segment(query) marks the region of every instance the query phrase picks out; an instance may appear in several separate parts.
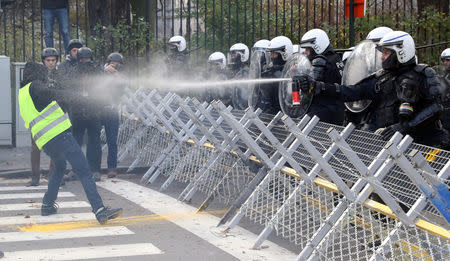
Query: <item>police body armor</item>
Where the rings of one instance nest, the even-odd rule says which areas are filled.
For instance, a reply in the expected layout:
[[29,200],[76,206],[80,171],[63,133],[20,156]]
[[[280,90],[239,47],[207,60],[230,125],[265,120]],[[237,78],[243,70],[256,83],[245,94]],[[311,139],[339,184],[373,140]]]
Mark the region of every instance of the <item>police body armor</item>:
[[[322,55],[317,55],[311,62],[313,67],[312,76],[314,80],[329,83],[334,83],[341,84],[342,72],[344,66],[339,55],[333,52],[329,51]],[[341,125],[344,119],[344,104],[336,99],[318,94],[320,95],[315,96],[309,109],[309,115],[316,115],[324,122]]]
[[385,70],[381,70],[369,77],[375,77],[377,81],[375,88],[375,92],[380,94],[376,99],[372,101],[368,108],[368,112],[365,116],[362,122],[363,123],[362,128],[364,130],[373,132],[380,128],[382,128],[394,124],[398,122],[398,110],[400,103],[397,98],[396,91],[396,86],[395,82],[396,78],[393,74]]

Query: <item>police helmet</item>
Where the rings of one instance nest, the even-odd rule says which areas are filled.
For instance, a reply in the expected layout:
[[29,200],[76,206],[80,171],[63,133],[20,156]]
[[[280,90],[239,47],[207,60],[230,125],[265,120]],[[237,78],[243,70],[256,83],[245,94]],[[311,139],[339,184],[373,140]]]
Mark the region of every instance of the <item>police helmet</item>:
[[59,55],[58,51],[54,48],[46,48],[44,49],[43,50],[41,55],[41,59],[43,60],[47,57],[52,57],[52,56],[57,58],[58,60]]
[[395,52],[397,57],[398,62],[403,64],[409,61],[415,57],[415,44],[413,38],[407,33],[403,31],[394,31],[385,35],[380,41],[377,45],[377,49],[381,51],[384,48],[389,49]]
[[383,27],[378,27],[370,31],[367,36],[366,39],[375,42],[379,42],[383,36],[384,37],[387,33],[389,33],[393,31],[391,28],[381,26]]
[[244,63],[248,61],[249,57],[249,49],[246,44],[241,43],[237,43],[233,45],[230,48],[228,55],[228,61],[231,65],[239,61],[235,60],[240,57],[240,62]]
[[107,63],[109,64],[111,62],[117,62],[123,64],[123,56],[119,53],[112,53],[108,55],[106,62]]
[[441,58],[441,62],[442,61],[450,59],[450,48],[445,49],[443,52],[442,51],[440,58]]
[[73,39],[71,40],[70,40],[68,44],[67,51],[69,51],[73,49],[74,48],[81,48],[83,46],[80,40],[78,39]]
[[214,64],[218,66],[218,68],[222,69],[222,70],[226,68],[226,59],[225,55],[221,52],[214,52],[209,56],[208,61],[209,64]]
[[280,53],[283,61],[287,61],[293,53],[293,46],[291,41],[288,37],[282,36],[277,36],[270,41],[270,44],[268,48],[268,51],[272,53],[275,52]]
[[87,47],[83,47],[79,49],[77,53],[77,59],[79,62],[83,62],[92,61],[92,57],[93,57],[91,49]]
[[330,41],[328,36],[325,31],[324,31],[320,29],[312,29],[307,32],[302,36],[300,44],[300,47],[305,48],[311,48],[317,54],[321,54],[327,49],[330,44]]
[[169,45],[170,46],[174,48],[172,49],[177,49],[178,52],[181,52],[185,50],[186,48],[186,41],[184,37],[180,36],[177,35],[170,38],[168,43]]

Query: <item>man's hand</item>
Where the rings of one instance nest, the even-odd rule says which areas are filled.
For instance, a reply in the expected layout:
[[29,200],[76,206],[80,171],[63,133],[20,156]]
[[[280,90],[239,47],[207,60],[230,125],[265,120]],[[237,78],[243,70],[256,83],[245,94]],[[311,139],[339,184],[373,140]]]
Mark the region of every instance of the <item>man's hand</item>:
[[105,67],[104,71],[110,73],[118,73],[118,72],[115,67],[111,64],[109,64],[109,65]]
[[[382,136],[383,140],[389,140],[397,131],[404,135],[405,134],[407,133],[408,129],[407,125],[405,124],[397,123],[383,129],[379,134]],[[377,130],[376,134],[378,132]]]
[[293,88],[297,87],[297,89],[304,93],[310,93],[314,91],[315,83],[313,79],[310,76],[306,75],[301,75],[299,76],[295,76],[292,78]]

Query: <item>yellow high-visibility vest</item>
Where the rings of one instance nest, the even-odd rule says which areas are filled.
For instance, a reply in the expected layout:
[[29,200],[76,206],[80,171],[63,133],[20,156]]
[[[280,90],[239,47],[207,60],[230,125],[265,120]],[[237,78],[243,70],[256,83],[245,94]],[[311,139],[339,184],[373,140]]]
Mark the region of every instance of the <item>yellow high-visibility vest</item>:
[[31,130],[32,136],[38,148],[41,150],[44,145],[53,138],[71,127],[71,123],[68,116],[62,110],[56,101],[52,101],[46,108],[39,112],[36,108],[29,92],[31,82],[19,90],[18,101],[19,103],[20,113],[25,122],[25,127]]

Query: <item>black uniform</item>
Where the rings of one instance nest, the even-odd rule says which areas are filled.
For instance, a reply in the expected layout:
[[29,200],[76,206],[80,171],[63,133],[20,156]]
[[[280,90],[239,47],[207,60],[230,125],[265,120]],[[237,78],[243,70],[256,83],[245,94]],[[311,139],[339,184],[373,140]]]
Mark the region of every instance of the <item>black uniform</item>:
[[[316,55],[311,61],[313,68],[313,79],[317,81],[328,83],[341,83],[343,69],[344,65],[339,55],[335,53],[331,45],[320,55]],[[321,121],[339,125],[342,125],[344,118],[344,104],[340,101],[334,98],[319,94],[320,95],[315,96],[310,106],[308,114],[311,116],[315,115],[319,117]]]
[[175,72],[178,74],[186,75],[189,71],[189,51],[185,50],[181,52],[175,52],[171,53],[168,57],[168,61],[167,63],[169,67],[168,69],[168,73],[170,74]]
[[[278,81],[273,83],[261,84],[259,88],[261,97],[260,99],[259,108],[261,108],[263,112],[273,114],[279,113],[277,112],[281,110],[279,103],[279,97],[278,93],[279,85]],[[261,73],[261,78],[281,78],[282,74],[283,66],[279,65],[280,66],[274,66],[267,70]]]
[[78,71],[77,66],[78,62],[76,58],[73,58],[69,56],[69,57],[60,64],[59,63],[58,70],[58,74],[65,89],[71,89],[75,88],[74,86],[79,79],[78,80],[77,73]]
[[444,107],[444,111],[443,115],[442,120],[443,125],[446,130],[450,130],[450,68],[446,69],[444,74],[440,77],[441,83],[443,86],[445,90],[444,103],[443,102]]
[[[442,88],[433,69],[425,65],[416,65],[414,58],[411,61],[401,65],[399,69],[393,71],[381,70],[365,79],[353,86],[335,85],[324,84],[321,88],[320,94],[329,96],[340,100],[346,102],[368,99],[372,100],[371,105],[367,108],[368,112],[364,120],[364,130],[372,131],[382,128],[387,127],[382,133],[383,137],[386,139],[393,135],[395,131],[399,131],[404,134],[408,134],[412,136],[416,142],[431,146],[442,146],[446,147],[448,143],[448,134],[442,127],[440,117],[443,109],[442,102]],[[404,115],[405,107],[410,114]]]

